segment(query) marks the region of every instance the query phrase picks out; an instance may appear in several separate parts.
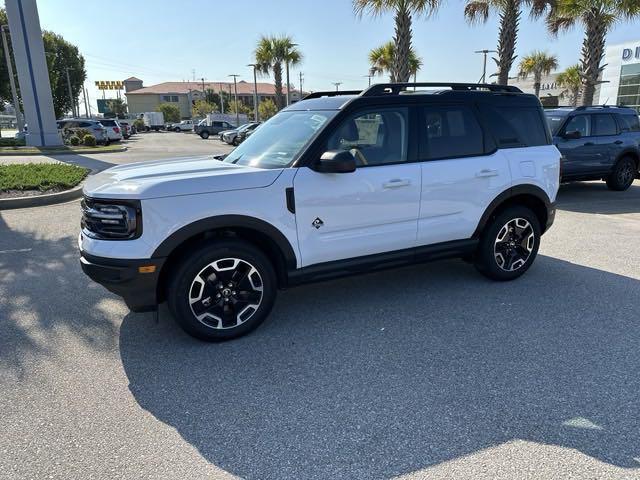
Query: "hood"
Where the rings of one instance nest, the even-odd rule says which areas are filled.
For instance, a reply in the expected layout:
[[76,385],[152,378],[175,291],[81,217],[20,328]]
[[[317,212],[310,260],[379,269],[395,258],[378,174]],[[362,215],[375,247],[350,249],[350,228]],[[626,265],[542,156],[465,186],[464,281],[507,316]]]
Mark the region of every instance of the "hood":
[[85,195],[96,198],[145,199],[207,193],[266,187],[272,184],[281,173],[283,169],[262,169],[225,163],[208,156],[136,163],[128,164],[114,167],[89,177],[86,181],[83,190]]

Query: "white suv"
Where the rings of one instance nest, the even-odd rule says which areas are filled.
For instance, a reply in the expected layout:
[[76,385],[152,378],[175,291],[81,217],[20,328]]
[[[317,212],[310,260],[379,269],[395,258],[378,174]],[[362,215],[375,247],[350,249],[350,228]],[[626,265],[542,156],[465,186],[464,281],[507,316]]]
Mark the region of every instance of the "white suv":
[[281,111],[221,161],[210,157],[121,165],[89,178],[84,188],[82,231],[79,238],[82,266],[87,275],[122,297],[133,311],[150,310],[166,299],[176,320],[189,333],[204,340],[223,340],[243,335],[262,323],[271,309],[278,289],[304,282],[447,257],[463,257],[473,262],[481,273],[495,280],[511,280],[523,274],[534,262],[542,234],[553,224],[560,171],[560,153],[553,145],[539,100],[512,87],[468,84],[382,84],[361,92],[317,92]]

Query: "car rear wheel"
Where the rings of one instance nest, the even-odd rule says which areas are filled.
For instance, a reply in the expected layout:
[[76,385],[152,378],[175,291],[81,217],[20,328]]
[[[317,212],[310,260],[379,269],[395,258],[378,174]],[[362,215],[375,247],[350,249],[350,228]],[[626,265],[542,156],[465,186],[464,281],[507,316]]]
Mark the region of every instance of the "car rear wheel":
[[209,132],[207,131],[202,131],[200,134],[201,138],[204,139],[208,139],[209,135]]
[[174,273],[167,294],[169,306],[177,322],[186,332],[195,337],[207,341],[221,341],[236,338],[249,332],[261,324],[268,315],[274,304],[277,288],[275,271],[269,260],[259,249],[248,243],[238,240],[232,241],[218,241],[202,245],[185,258]]
[[609,189],[616,191],[623,191],[628,189],[632,185],[637,173],[637,168],[633,159],[629,157],[622,157],[616,164],[612,172],[606,180],[606,183]]
[[497,215],[490,221],[482,234],[476,255],[475,266],[482,274],[494,280],[503,281],[512,280],[519,277],[529,269],[537,254],[540,242],[541,232],[539,220],[530,209],[520,206],[514,206],[508,208]]

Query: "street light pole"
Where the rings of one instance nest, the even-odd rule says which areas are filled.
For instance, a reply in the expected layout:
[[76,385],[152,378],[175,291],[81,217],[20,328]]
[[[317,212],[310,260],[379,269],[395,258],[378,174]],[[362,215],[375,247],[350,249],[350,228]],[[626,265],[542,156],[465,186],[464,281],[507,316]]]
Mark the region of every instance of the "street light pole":
[[484,54],[483,55],[483,73],[479,83],[485,83],[486,81],[486,74],[487,54],[490,53],[496,53],[496,51],[494,50],[489,50],[485,49],[483,50],[475,51],[474,53]]
[[67,67],[65,69],[66,73],[67,85],[68,89],[68,93],[71,104],[72,110],[72,114],[74,118],[77,118],[76,111],[75,101],[74,101],[72,93],[70,77],[69,72],[73,68]]
[[294,47],[299,45],[295,43],[291,43],[287,48],[286,57],[286,78],[287,86],[286,105],[289,106],[290,104],[290,86],[289,65],[289,47]]
[[9,29],[7,25],[1,25],[0,30],[2,35],[2,39],[9,77],[12,97],[16,114],[16,122],[20,133],[24,131],[24,123],[18,99],[11,59],[9,52],[5,31]]
[[257,64],[249,64],[246,66],[253,67],[254,85],[254,121],[257,122],[259,121],[258,104],[257,81],[257,75],[256,71],[258,66]]
[[303,92],[303,80],[304,74],[301,72],[299,73],[300,85],[299,100],[302,100]]
[[334,82],[333,85],[335,85],[336,89],[336,91],[339,91],[339,86],[343,83],[341,82]]
[[233,77],[234,81],[234,91],[235,105],[236,123],[239,127],[239,114],[238,105],[237,84],[237,77],[240,76],[236,74],[232,74],[228,77]]
[[371,87],[371,80],[373,76],[372,74],[367,74],[369,75],[365,75],[362,77],[368,78],[368,86]]

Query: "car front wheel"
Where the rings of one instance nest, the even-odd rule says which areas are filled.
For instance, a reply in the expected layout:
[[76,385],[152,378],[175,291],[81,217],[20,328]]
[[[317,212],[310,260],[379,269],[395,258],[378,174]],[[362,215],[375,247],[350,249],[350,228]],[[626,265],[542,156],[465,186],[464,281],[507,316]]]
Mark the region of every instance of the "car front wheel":
[[606,178],[606,183],[609,189],[616,191],[623,191],[628,189],[632,184],[636,176],[637,170],[636,165],[633,159],[628,157],[622,157],[616,164],[610,176]]
[[210,132],[204,131],[200,133],[201,138],[204,139],[208,139],[209,135],[209,133]]
[[481,237],[475,259],[475,266],[480,272],[489,278],[500,281],[507,281],[517,278],[527,271],[533,262],[537,254],[540,242],[541,232],[539,220],[531,210],[525,207],[514,206],[506,209],[494,217],[488,224]]
[[202,245],[183,260],[173,275],[167,294],[169,306],[177,322],[186,332],[195,337],[207,341],[220,341],[232,339],[248,333],[263,322],[271,310],[276,296],[277,286],[275,271],[267,257],[256,247],[240,240],[218,241]]

